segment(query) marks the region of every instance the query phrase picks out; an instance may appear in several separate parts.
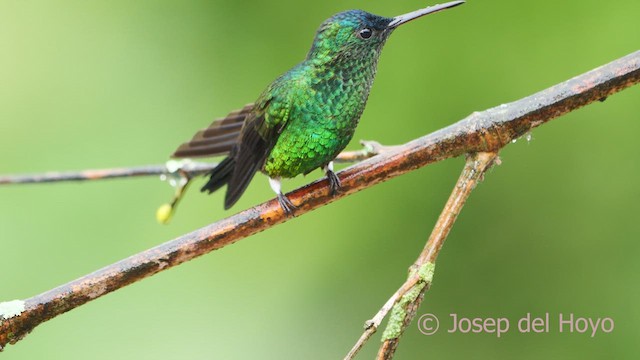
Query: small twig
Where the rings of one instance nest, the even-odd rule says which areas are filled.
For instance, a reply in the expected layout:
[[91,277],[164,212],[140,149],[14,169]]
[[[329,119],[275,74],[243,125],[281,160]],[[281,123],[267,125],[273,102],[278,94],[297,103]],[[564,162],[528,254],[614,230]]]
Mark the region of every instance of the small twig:
[[[601,67],[523,99],[472,115],[450,126],[366,160],[339,172],[343,192],[330,197],[329,182],[324,178],[291,192],[287,196],[297,208],[296,215],[301,216],[307,212],[361,190],[435,162],[469,153],[486,152],[496,152],[511,142],[537,127],[570,111],[599,100],[640,82],[640,52],[635,52]],[[28,299],[15,302],[7,314],[0,310],[0,348],[20,340],[41,323],[115,290],[192,259],[289,220],[275,200],[271,200],[205,227],[111,265],[64,285]],[[425,252],[424,257],[428,259],[434,256],[433,252]],[[422,279],[426,278],[424,269],[418,269]]]
[[335,160],[335,162],[342,163],[352,163],[357,162],[368,159],[373,156],[386,153],[395,149],[399,148],[401,146],[385,146],[375,141],[361,140],[360,143],[364,148],[362,150],[341,152]]
[[[0,176],[0,185],[23,184],[31,184],[55,182],[82,181],[88,181],[121,178],[163,175],[175,172],[179,170],[191,177],[207,173],[217,166],[217,163],[198,162],[188,161],[171,161],[164,165],[151,165],[135,167],[103,169],[96,169],[66,172],[50,172],[38,174],[10,175]],[[368,141],[364,140],[360,142],[365,149],[353,151],[346,151],[339,154],[335,161],[342,163],[351,163],[364,160],[387,151],[393,150],[397,146],[384,146],[374,141]]]
[[404,293],[393,307],[389,322],[383,334],[383,343],[380,348],[377,356],[377,360],[385,360],[393,358],[401,336],[414,318],[426,292],[431,285],[435,269],[435,261],[452,227],[471,193],[481,179],[497,158],[497,153],[476,153],[467,157],[465,166],[422,252],[411,268],[407,283],[414,283]]
[[[39,174],[11,175],[0,176],[0,185],[21,184],[30,184],[54,182],[75,181],[87,181],[108,179],[130,177],[135,177],[159,175],[167,174],[169,171],[166,165],[150,165],[144,166],[125,168],[99,169],[87,170],[72,172],[50,172]],[[214,163],[200,163],[192,162],[184,165],[185,170],[194,175],[205,173],[218,165]]]
[[343,360],[352,360],[362,348],[372,335],[376,332],[383,320],[392,309],[394,305],[398,302],[398,299],[402,296],[413,286],[414,286],[419,279],[419,275],[414,275],[409,278],[389,299],[372,319],[368,320],[365,324],[365,330],[354,346]]
[[[10,175],[0,176],[0,185],[27,184],[36,184],[57,182],[86,181],[147,176],[159,175],[162,180],[167,180],[175,189],[172,200],[161,205],[156,212],[156,218],[159,223],[168,224],[176,211],[177,207],[191,182],[196,176],[205,174],[216,167],[219,163],[195,162],[188,159],[182,160],[170,160],[164,165],[152,165],[124,168],[99,169],[65,172],[51,172],[39,174]],[[364,149],[353,151],[346,151],[339,154],[335,161],[341,163],[351,163],[361,161],[376,155],[393,150],[398,146],[384,146],[377,142],[363,140],[359,142]]]

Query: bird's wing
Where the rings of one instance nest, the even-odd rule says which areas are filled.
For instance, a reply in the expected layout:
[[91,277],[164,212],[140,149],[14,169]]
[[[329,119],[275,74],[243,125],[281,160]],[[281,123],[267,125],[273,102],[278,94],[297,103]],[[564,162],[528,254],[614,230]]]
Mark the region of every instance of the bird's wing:
[[245,122],[241,132],[237,146],[232,155],[235,161],[234,171],[229,181],[225,201],[225,208],[229,208],[240,198],[256,172],[260,170],[269,154],[276,143],[280,134],[284,129],[288,121],[292,103],[285,86],[271,86],[265,92],[256,103],[253,110]]
[[226,154],[229,153],[238,140],[244,121],[254,108],[254,104],[248,104],[241,109],[231,112],[226,117],[217,119],[211,123],[208,127],[197,132],[190,141],[186,142],[179,146],[172,156],[174,158],[199,157],[207,157]]

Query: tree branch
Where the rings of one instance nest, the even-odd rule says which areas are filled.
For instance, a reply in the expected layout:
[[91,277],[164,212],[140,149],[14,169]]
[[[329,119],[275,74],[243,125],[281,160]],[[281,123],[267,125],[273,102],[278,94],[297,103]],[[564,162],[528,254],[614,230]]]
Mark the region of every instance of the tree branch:
[[[171,161],[163,165],[152,165],[122,168],[100,169],[94,169],[78,171],[64,172],[50,172],[38,174],[5,175],[0,177],[0,185],[25,184],[33,184],[55,182],[82,181],[88,181],[121,178],[162,175],[167,175],[179,171],[191,177],[207,173],[217,166],[217,163],[194,162],[187,160],[180,161]],[[364,148],[362,150],[341,152],[335,160],[336,162],[345,163],[357,162],[393,149],[393,146],[384,146],[374,141],[360,141]]]
[[391,313],[389,322],[383,334],[383,343],[380,348],[377,356],[377,360],[385,360],[392,359],[397,348],[400,338],[415,316],[426,292],[431,286],[435,268],[435,261],[456,219],[474,188],[497,158],[497,153],[474,153],[468,157],[464,168],[421,254],[411,267],[408,279],[398,292],[399,297],[396,301]]
[[409,278],[389,299],[372,319],[368,320],[365,324],[365,330],[351,350],[345,357],[344,360],[352,360],[376,331],[384,319],[401,297],[420,280],[418,274],[409,275]]
[[[103,169],[92,169],[79,171],[63,172],[50,172],[38,174],[5,175],[0,177],[0,185],[27,184],[34,184],[54,182],[85,181],[101,180],[119,178],[161,175],[172,173],[171,169],[166,165],[151,165],[135,167]],[[176,164],[186,172],[193,175],[203,174],[212,169],[218,164],[215,163],[185,162]]]
[[431,285],[435,269],[435,260],[457,217],[471,192],[482,178],[485,173],[497,159],[497,153],[474,153],[468,157],[464,168],[421,254],[410,268],[408,278],[383,306],[374,317],[365,323],[365,331],[347,355],[343,360],[352,360],[375,332],[389,312],[393,310],[391,318],[383,336],[383,342],[378,355],[378,359],[392,359],[401,335],[414,317],[424,295]]
[[[532,129],[550,120],[594,101],[603,99],[640,81],[640,52],[635,52],[616,61],[533,95],[514,102],[476,113],[448,127],[395,148],[383,154],[373,157],[339,172],[343,191],[334,197],[330,196],[327,179],[321,179],[294,191],[287,195],[298,209],[296,215],[300,215],[353,193],[434,162],[468,153],[495,152]],[[123,260],[64,285],[31,298],[12,302],[8,311],[7,303],[0,303],[0,347],[19,341],[38,325],[43,322],[129,284],[227,245],[288,220],[276,200],[272,200]]]

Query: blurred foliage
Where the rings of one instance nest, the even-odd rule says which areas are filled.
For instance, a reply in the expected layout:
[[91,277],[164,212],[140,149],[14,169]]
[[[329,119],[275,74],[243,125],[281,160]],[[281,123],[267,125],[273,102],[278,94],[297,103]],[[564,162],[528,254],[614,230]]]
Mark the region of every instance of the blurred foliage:
[[[391,17],[429,4],[418,1],[190,1],[45,1],[1,0],[0,5],[0,170],[4,174],[162,163],[178,144],[215,118],[254,100],[268,83],[304,57],[318,23],[334,13],[354,7]],[[499,339],[490,334],[438,334],[426,338],[413,324],[400,345],[399,358],[630,358],[640,350],[640,288],[639,164],[636,138],[640,132],[640,87],[636,87],[568,115],[533,132],[533,141],[521,140],[502,151],[503,165],[492,170],[470,199],[441,254],[433,286],[419,313],[434,313],[449,327],[448,314],[519,318],[528,312],[614,318],[616,328],[612,334],[558,334],[553,323],[549,334],[520,334],[514,330]],[[403,176],[112,294],[44,324],[22,342],[7,349],[2,359],[256,359],[334,359],[343,357],[361,333],[363,322],[372,316],[400,284],[427,237],[464,163],[456,158]],[[368,106],[355,137],[399,144],[447,125],[475,111],[512,101],[638,50],[640,1],[490,1],[470,0],[464,6],[417,21],[397,31],[386,46]],[[191,190],[169,227],[156,224],[154,210],[169,199],[173,190],[155,178],[90,183],[0,187],[0,301],[29,297],[231,214],[222,210],[222,193],[206,196]],[[234,212],[273,197],[264,177],[258,175]],[[322,175],[315,173],[284,183],[289,190]],[[379,333],[359,357],[368,360],[377,350]]]

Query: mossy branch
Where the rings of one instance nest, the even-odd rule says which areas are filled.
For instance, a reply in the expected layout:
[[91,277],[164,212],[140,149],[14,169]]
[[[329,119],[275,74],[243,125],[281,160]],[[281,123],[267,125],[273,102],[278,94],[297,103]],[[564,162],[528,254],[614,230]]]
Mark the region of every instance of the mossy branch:
[[385,317],[390,313],[388,323],[382,336],[382,342],[377,359],[388,359],[392,358],[402,335],[413,319],[425,293],[431,286],[435,271],[435,262],[440,250],[461,210],[472,191],[490,167],[498,161],[497,153],[475,153],[469,155],[464,168],[423,250],[418,258],[410,268],[408,278],[402,286],[398,289],[373,318],[365,323],[365,331],[347,355],[343,360],[352,360],[370,338],[377,330]]
[[453,225],[472,191],[483,177],[485,173],[497,160],[497,153],[475,153],[468,156],[465,166],[421,254],[411,267],[408,282],[412,282],[414,278],[418,278],[400,298],[393,308],[386,328],[382,336],[383,343],[380,348],[377,356],[377,360],[385,360],[393,358],[399,342],[402,335],[415,316],[426,292],[431,286],[435,270],[435,263],[438,255]]

